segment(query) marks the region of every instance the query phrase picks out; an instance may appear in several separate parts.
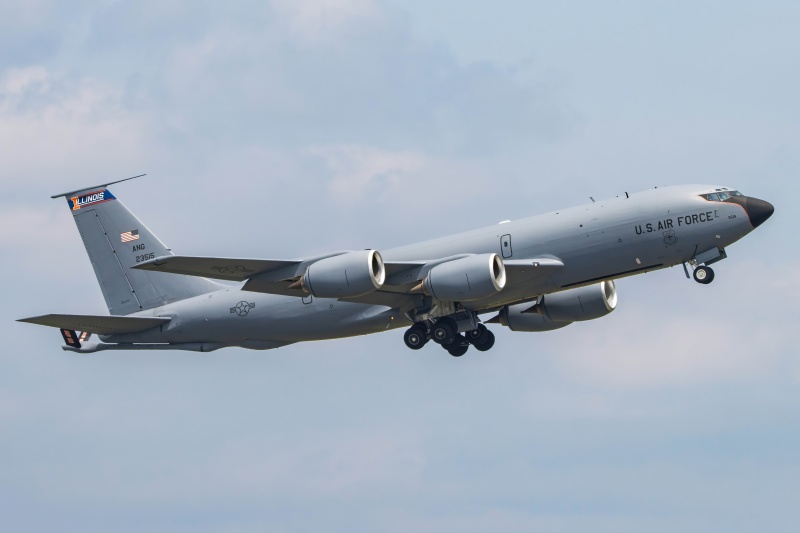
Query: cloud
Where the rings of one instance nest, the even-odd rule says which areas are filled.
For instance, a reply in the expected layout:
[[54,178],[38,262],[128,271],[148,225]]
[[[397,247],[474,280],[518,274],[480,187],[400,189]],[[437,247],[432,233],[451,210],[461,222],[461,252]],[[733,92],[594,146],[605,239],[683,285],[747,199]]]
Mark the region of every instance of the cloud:
[[[376,531],[647,530],[657,515],[662,531],[746,528],[752,519],[772,530],[797,522],[794,496],[799,368],[793,322],[800,283],[792,220],[797,120],[765,94],[736,92],[759,119],[720,120],[741,107],[714,93],[716,113],[695,94],[689,105],[638,71],[623,57],[614,71],[606,60],[643,51],[608,47],[602,16],[573,19],[560,8],[481,4],[476,26],[457,23],[471,3],[390,6],[387,2],[332,1],[254,3],[183,2],[25,3],[0,5],[0,147],[3,162],[0,222],[3,306],[0,388],[0,512],[11,529],[53,531],[67,523],[79,530],[194,529]],[[455,359],[433,344],[416,353],[404,348],[401,330],[356,339],[300,344],[265,353],[233,349],[207,354],[171,352],[85,356],[61,353],[59,332],[12,321],[16,318],[51,312],[103,313],[105,305],[65,203],[48,195],[141,172],[151,176],[113,187],[114,193],[180,254],[293,258],[345,248],[387,248],[574,204],[661,182],[734,180],[777,203],[776,216],[729,252],[709,288],[685,280],[679,268],[619,281],[621,307],[607,318],[540,335],[510,332],[498,326],[496,349]],[[444,31],[462,34],[486,58],[504,38],[531,63],[518,65],[509,54],[489,62],[458,53]],[[614,15],[622,43],[657,29],[622,10]],[[439,10],[431,38],[421,38],[417,21],[426,8]],[[794,34],[786,33],[787,45],[773,50],[771,62],[790,64]],[[692,78],[680,76],[666,86],[697,87]],[[735,77],[754,67],[737,56]],[[682,37],[681,50],[703,47]],[[781,89],[792,95],[796,82],[786,79]],[[751,57],[764,56],[755,38]],[[663,50],[676,50],[664,33]],[[685,20],[689,7],[674,7]]]
[[424,213],[441,205],[443,197],[455,202],[466,201],[471,192],[488,184],[481,174],[466,163],[447,158],[435,158],[419,152],[405,151],[390,151],[368,146],[352,145],[317,146],[309,149],[308,154],[322,159],[330,176],[326,184],[331,199],[340,206],[350,206],[367,202],[381,209],[394,207],[400,199],[406,212]]
[[[166,134],[208,137],[218,146],[257,143],[286,147],[325,144],[330,141],[377,146],[384,149],[465,152],[487,152],[530,141],[550,141],[566,134],[574,122],[549,79],[521,82],[514,71],[486,63],[461,66],[445,47],[415,40],[405,18],[377,3],[364,0],[317,2],[275,2],[246,9],[216,9],[205,3],[193,8],[175,8],[191,22],[193,30],[167,28],[161,18],[146,15],[146,8],[117,4],[94,16],[87,42],[102,40],[104,52],[91,54],[91,66],[113,72],[118,80],[137,80],[147,97],[142,101],[158,116]],[[148,40],[136,43],[137,54],[131,53],[131,44],[143,33]],[[122,26],[115,36],[108,33],[108,27]],[[173,13],[165,16],[168,21],[177,16]]]
[[[674,269],[619,282],[620,306],[610,317],[587,323],[576,323],[555,335],[551,341],[567,351],[556,360],[562,371],[583,383],[604,389],[639,390],[680,386],[699,386],[704,384],[756,382],[768,380],[788,364],[792,376],[800,367],[786,358],[785,347],[792,344],[791,310],[800,284],[799,265],[796,261],[766,265],[750,259],[745,258],[716,265],[718,278],[709,292],[687,281],[679,292],[673,286],[683,281]],[[735,280],[758,279],[742,285]],[[770,317],[767,321],[758,319],[765,313]],[[769,298],[768,308],[760,303]],[[733,325],[747,323],[746,328]]]
[[381,185],[375,182],[378,180],[395,181],[410,173],[418,171],[426,162],[421,155],[408,152],[404,153],[393,153],[373,148],[352,145],[311,149],[311,154],[322,158],[333,173],[333,179],[328,183],[328,188],[334,201],[350,205],[360,203],[369,192],[370,197],[383,196],[372,192]]
[[0,2],[0,68],[21,67],[47,60],[56,55],[63,44],[63,25],[72,23],[80,6],[78,2],[68,6],[43,0],[33,0],[29,2]]
[[303,44],[308,44],[317,47],[336,45],[353,34],[375,25],[383,26],[388,22],[380,6],[374,0],[275,0],[271,5],[276,14],[287,21],[292,34],[297,36]]
[[[121,104],[122,92],[109,85],[89,77],[77,78],[58,74],[43,66],[7,69],[0,74],[0,142],[3,146],[4,158],[3,186],[8,190],[30,189],[32,183],[40,185],[61,183],[60,188],[67,189],[74,186],[75,175],[92,175],[99,168],[107,171],[121,167],[136,167],[135,161],[142,159],[142,130],[143,118],[127,112]],[[50,195],[63,191],[51,189]]]

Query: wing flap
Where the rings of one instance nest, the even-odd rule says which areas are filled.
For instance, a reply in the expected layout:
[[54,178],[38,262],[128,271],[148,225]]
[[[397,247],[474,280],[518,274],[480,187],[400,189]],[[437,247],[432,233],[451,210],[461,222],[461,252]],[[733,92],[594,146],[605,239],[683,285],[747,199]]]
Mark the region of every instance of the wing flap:
[[169,317],[142,317],[120,316],[80,315],[56,314],[50,314],[29,318],[19,319],[18,322],[23,322],[69,330],[94,333],[100,335],[108,335],[141,332],[171,321]]

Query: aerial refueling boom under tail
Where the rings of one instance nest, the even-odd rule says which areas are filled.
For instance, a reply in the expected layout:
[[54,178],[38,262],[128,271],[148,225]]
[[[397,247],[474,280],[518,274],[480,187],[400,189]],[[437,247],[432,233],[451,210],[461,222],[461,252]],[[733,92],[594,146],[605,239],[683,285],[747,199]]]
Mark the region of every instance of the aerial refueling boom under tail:
[[[618,306],[615,279],[683,264],[687,276],[704,285],[715,279],[711,265],[727,257],[727,248],[766,221],[775,211],[771,204],[727,187],[711,185],[683,185],[653,189],[620,197],[388,250],[341,251],[299,259],[266,259],[176,256],[107,188],[112,182],[53,196],[65,198],[92,264],[110,315],[44,315],[19,320],[61,329],[65,350],[84,353],[106,350],[179,350],[210,351],[226,347],[270,349],[298,342],[355,336],[405,327],[404,342],[416,351],[432,340],[454,356],[462,356],[471,346],[482,352],[494,347],[495,337],[485,324],[498,324],[520,332],[543,332],[608,315]],[[241,282],[237,287],[215,281]]]

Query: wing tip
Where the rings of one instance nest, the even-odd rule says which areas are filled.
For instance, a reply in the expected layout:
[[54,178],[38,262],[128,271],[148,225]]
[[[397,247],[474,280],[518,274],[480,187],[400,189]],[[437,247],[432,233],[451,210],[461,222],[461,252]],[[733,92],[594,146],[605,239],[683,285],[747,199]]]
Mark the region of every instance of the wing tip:
[[38,320],[45,319],[52,315],[39,315],[37,316],[29,317],[17,319],[14,321],[18,322],[25,323],[39,324]]

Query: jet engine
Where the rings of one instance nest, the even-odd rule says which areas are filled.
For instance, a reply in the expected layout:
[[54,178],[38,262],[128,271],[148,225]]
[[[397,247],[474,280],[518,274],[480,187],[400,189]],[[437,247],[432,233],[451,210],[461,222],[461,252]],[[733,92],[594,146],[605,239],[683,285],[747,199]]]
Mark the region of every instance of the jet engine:
[[350,252],[319,260],[309,266],[300,281],[300,285],[304,291],[318,298],[342,298],[353,297],[367,294],[381,288],[385,280],[386,275],[384,263],[379,252],[372,250]]
[[418,288],[426,294],[443,301],[467,301],[476,300],[491,296],[502,290],[506,282],[506,272],[502,261],[496,253],[475,255],[439,264],[431,268],[423,282]]
[[531,303],[526,303],[503,307],[497,319],[492,319],[490,322],[496,321],[507,327],[513,331],[532,332],[540,332],[549,331],[562,328],[573,322],[555,322],[547,317],[534,312],[526,313],[524,312],[531,308]]
[[610,280],[593,285],[545,295],[533,306],[529,303],[507,306],[502,309],[498,318],[500,323],[514,331],[537,332],[548,331],[561,328],[575,321],[584,321],[599,318],[610,313],[617,307],[617,294],[614,282]]

